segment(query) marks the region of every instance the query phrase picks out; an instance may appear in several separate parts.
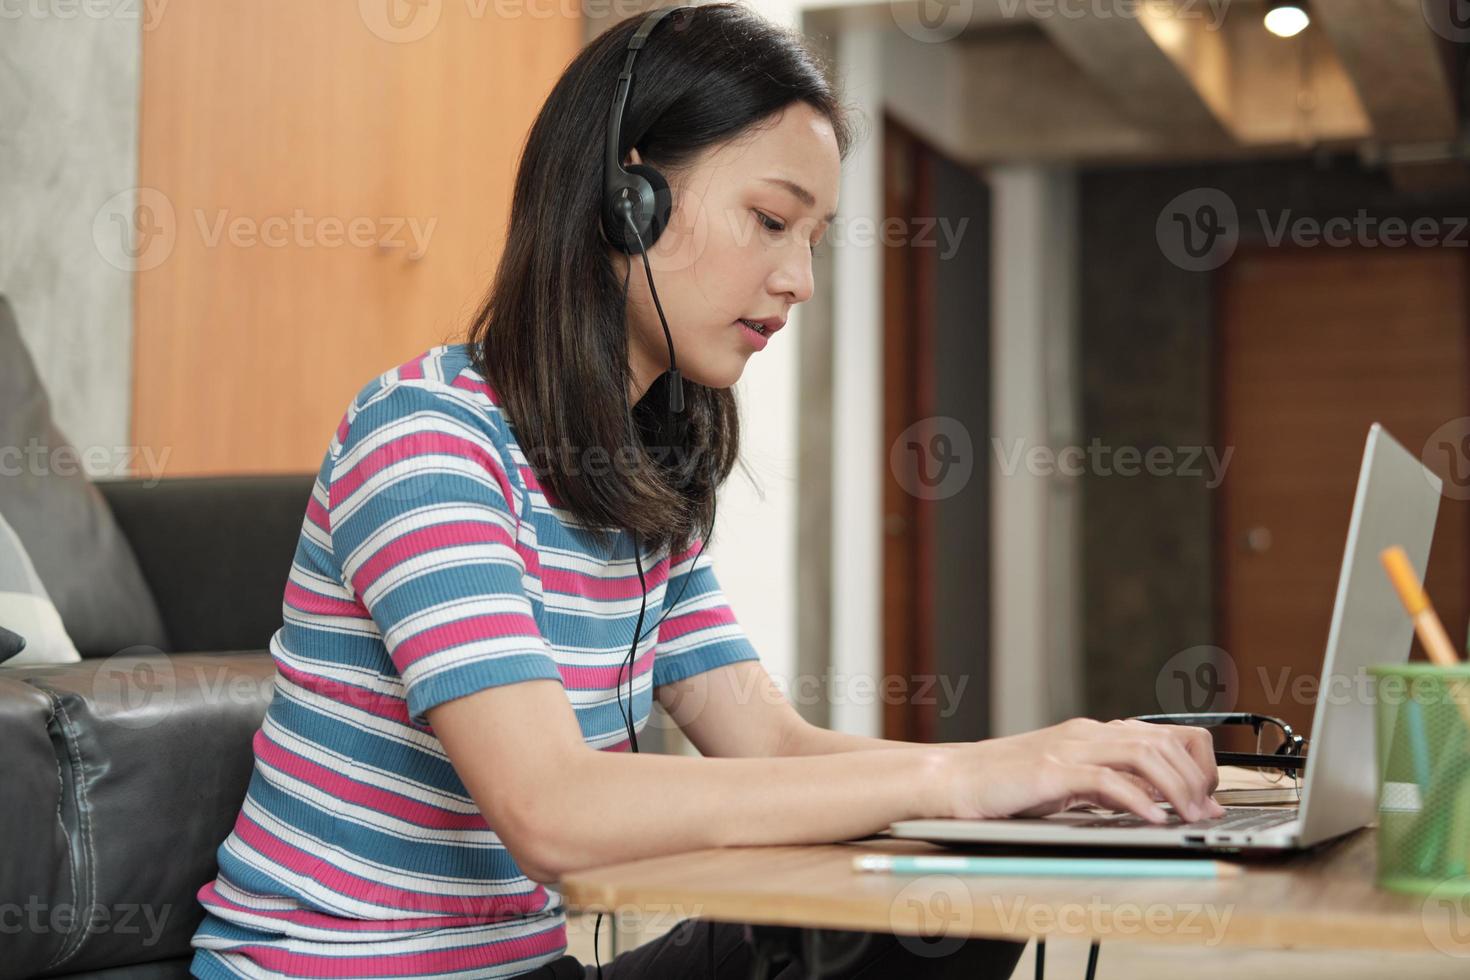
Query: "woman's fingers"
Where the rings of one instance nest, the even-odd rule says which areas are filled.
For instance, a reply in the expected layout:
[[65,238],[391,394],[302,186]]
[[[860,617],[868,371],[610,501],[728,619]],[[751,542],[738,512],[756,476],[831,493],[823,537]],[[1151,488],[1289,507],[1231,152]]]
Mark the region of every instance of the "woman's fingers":
[[1151,797],[1155,802],[1161,802],[1165,801],[1164,794],[1160,790],[1147,780],[1131,772],[1122,770],[1118,770],[1123,776],[1132,782]]
[[1218,786],[1219,780],[1213,737],[1209,731],[1203,728],[1192,726],[1162,726],[1179,728],[1178,735],[1189,753],[1206,777],[1209,793],[1213,794]]
[[1066,771],[1061,780],[1087,783],[1072,790],[1076,800],[1127,810],[1153,821],[1164,813],[1158,802],[1167,801],[1187,822],[1222,816],[1225,810],[1210,796],[1219,783],[1212,739],[1206,730],[1191,726],[1170,726],[1125,719],[1105,723],[1083,718],[1077,718],[1029,735],[1052,762],[1083,767]]
[[1114,731],[1125,732],[1134,737],[1117,737],[1084,743],[1078,754],[1079,760],[1133,773],[1151,783],[1186,821],[1195,821],[1218,816],[1224,811],[1208,796],[1208,779],[1179,741],[1162,733],[1142,730],[1131,726],[1117,726]]
[[1171,805],[1187,820],[1201,819],[1200,804],[1186,779],[1167,758],[1162,747],[1147,739],[1125,740],[1107,740],[1083,744],[1074,757],[1079,761],[1133,774],[1140,777],[1156,788]]
[[1067,767],[1066,778],[1075,797],[1112,809],[1131,812],[1150,822],[1157,824],[1167,822],[1167,814],[1160,805],[1152,800],[1147,792],[1125,774],[1105,766],[1077,763]]
[[1182,726],[1158,726],[1163,727],[1180,727],[1180,732],[1168,733],[1163,742],[1166,752],[1178,769],[1185,774],[1202,805],[1212,812],[1217,806],[1210,796],[1218,780],[1214,772],[1213,749],[1208,753],[1210,758],[1208,771],[1200,761],[1196,753],[1189,750],[1193,739]]
[[1207,730],[1196,726],[1156,724],[1135,719],[1127,719],[1107,723],[1122,738],[1120,729],[1125,729],[1155,740],[1166,747],[1165,751],[1192,786],[1197,786],[1202,801],[1211,809],[1218,805],[1208,798],[1218,785],[1218,770],[1215,762],[1213,738]]

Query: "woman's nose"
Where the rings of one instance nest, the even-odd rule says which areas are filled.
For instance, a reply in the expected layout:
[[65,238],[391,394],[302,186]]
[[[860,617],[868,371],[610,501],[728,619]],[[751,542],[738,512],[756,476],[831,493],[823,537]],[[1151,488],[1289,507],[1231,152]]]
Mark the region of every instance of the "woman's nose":
[[793,251],[799,252],[781,264],[773,276],[771,286],[773,291],[787,295],[792,306],[807,301],[813,295],[814,287],[811,250],[804,244],[799,244]]

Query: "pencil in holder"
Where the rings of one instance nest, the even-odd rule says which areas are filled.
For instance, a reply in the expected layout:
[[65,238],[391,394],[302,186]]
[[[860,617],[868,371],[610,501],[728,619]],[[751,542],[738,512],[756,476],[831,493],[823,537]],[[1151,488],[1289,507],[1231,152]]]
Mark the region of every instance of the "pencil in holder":
[[1462,879],[1465,894],[1470,895],[1470,720],[1470,664],[1452,668],[1416,663],[1369,668],[1375,679],[1376,707],[1375,743],[1377,772],[1379,831],[1377,885],[1399,892],[1442,894]]

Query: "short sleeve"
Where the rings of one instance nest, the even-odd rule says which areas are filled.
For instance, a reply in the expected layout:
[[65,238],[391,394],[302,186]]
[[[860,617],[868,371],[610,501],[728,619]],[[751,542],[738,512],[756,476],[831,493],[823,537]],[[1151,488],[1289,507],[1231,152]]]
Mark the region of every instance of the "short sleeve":
[[728,664],[746,660],[759,660],[758,654],[733,614],[714,573],[709,554],[700,555],[696,566],[693,558],[700,552],[701,543],[697,538],[689,549],[671,557],[671,570],[665,594],[665,603],[676,603],[660,625],[653,672],[653,684],[655,688]]
[[527,567],[516,547],[515,495],[489,419],[451,388],[440,390],[430,383],[398,381],[367,398],[350,421],[330,472],[328,526],[344,582],[368,611],[405,686],[410,721],[428,728],[426,712],[435,706],[489,687],[539,678],[562,679],[538,626],[524,582]]

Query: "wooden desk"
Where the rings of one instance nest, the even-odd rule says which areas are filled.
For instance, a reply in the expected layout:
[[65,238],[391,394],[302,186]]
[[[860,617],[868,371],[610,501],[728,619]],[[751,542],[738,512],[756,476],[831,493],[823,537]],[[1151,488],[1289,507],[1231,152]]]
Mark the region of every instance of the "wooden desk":
[[696,917],[758,924],[875,931],[924,937],[927,943],[958,936],[1027,938],[1045,936],[1130,942],[1287,948],[1324,948],[1432,952],[1470,958],[1470,903],[1382,892],[1373,887],[1377,832],[1369,828],[1302,855],[1240,859],[1247,873],[1217,880],[1065,879],[859,874],[850,869],[856,853],[946,853],[944,846],[881,838],[827,845],[712,849],[609,866],[568,875],[558,885],[571,908],[583,912],[624,914],[634,909],[678,919]]

